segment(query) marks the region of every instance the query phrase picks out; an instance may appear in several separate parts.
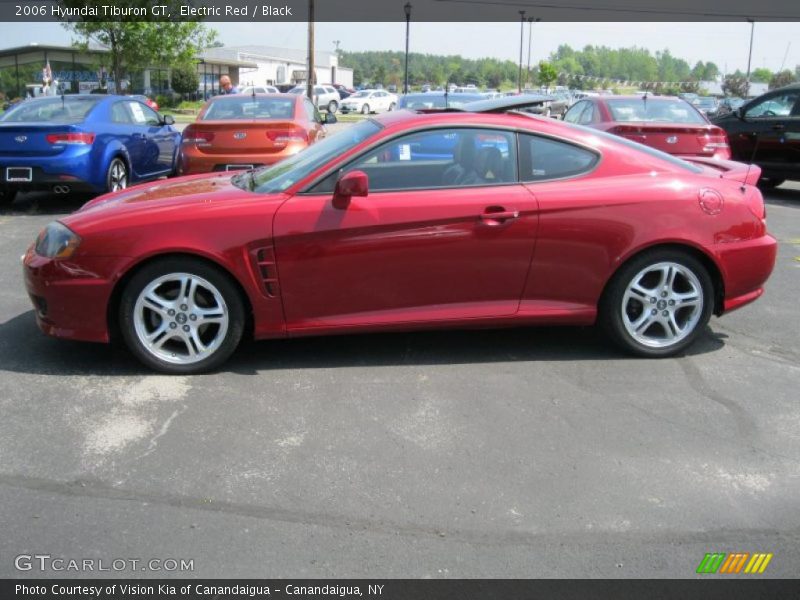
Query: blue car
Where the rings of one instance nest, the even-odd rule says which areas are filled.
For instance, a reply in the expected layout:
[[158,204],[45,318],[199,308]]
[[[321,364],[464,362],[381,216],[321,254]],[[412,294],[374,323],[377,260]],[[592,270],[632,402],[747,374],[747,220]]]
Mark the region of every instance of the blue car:
[[65,95],[27,100],[12,108],[0,118],[0,192],[5,201],[12,200],[18,191],[45,190],[60,194],[76,192],[95,194],[120,190],[132,184],[170,175],[174,172],[181,134],[173,128],[174,121],[170,116],[163,117],[143,103],[130,97],[93,95]]

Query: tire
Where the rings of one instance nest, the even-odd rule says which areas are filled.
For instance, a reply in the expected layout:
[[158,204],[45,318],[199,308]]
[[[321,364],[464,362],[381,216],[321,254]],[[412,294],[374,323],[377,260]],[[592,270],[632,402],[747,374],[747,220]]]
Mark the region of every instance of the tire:
[[656,358],[676,355],[691,345],[701,333],[709,320],[714,308],[714,287],[707,269],[695,257],[679,250],[653,250],[639,255],[624,265],[614,276],[608,285],[600,304],[600,323],[614,342],[623,349],[637,356]]
[[361,112],[364,115],[366,115],[370,114],[370,108],[368,104],[364,104],[362,107]]
[[328,103],[327,107],[327,111],[332,114],[336,113],[338,109],[338,104],[336,101],[332,100]]
[[242,337],[245,324],[245,312],[243,300],[239,291],[228,275],[220,269],[201,260],[184,257],[167,257],[148,264],[133,276],[122,292],[118,317],[121,332],[127,346],[140,361],[152,369],[169,374],[194,374],[210,371],[222,365],[236,349]]
[[769,178],[762,178],[757,182],[758,187],[764,190],[771,190],[781,185],[786,181],[785,179]]
[[392,102],[389,106],[388,110],[389,112],[394,111],[396,107],[396,103]]
[[114,192],[123,190],[128,187],[129,175],[127,166],[121,158],[115,157],[109,165],[106,176],[106,188],[107,192]]

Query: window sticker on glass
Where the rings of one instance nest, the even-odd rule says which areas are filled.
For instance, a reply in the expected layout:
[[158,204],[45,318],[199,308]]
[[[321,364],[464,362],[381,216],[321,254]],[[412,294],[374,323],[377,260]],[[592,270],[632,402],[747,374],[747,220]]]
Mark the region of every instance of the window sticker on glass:
[[143,111],[141,107],[138,103],[132,103],[129,103],[134,121],[137,123],[142,123],[146,122],[146,118]]
[[404,161],[411,161],[411,144],[401,144],[399,147],[399,160]]

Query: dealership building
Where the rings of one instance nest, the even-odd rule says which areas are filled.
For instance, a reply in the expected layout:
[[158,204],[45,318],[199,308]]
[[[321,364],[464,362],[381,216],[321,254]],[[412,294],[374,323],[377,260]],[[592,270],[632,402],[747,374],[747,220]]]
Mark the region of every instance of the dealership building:
[[[70,46],[31,44],[26,46],[0,49],[0,100],[37,95],[42,82],[44,69],[48,62],[54,78],[69,93],[87,93],[96,88],[105,86],[112,92],[116,86],[109,73],[110,60],[106,49],[93,45],[84,51]],[[208,48],[195,58],[199,79],[198,92],[206,97],[217,92],[220,75],[228,75],[235,85],[254,85],[299,83],[306,79],[306,51],[262,46]],[[154,66],[130,74],[123,86],[131,93],[154,95],[166,93],[171,89],[169,66]],[[317,50],[315,54],[315,72],[319,83],[340,83],[352,87],[353,70],[339,67],[337,54]]]

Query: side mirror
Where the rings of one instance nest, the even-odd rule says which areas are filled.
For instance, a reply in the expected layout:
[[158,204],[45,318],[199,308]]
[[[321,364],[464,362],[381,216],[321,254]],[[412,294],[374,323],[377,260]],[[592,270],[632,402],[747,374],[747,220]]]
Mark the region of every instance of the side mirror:
[[164,115],[162,119],[163,124],[168,125],[174,125],[175,121],[173,116],[171,115]]
[[326,124],[334,124],[338,122],[338,120],[335,115],[335,114],[328,112],[325,117],[324,122]]
[[333,207],[339,209],[346,209],[350,203],[352,196],[363,197],[368,196],[368,190],[369,186],[367,174],[362,171],[356,170],[345,174],[337,181],[333,198]]
[[736,116],[742,121],[746,120],[745,118],[745,114],[744,107],[740,105],[735,111]]

